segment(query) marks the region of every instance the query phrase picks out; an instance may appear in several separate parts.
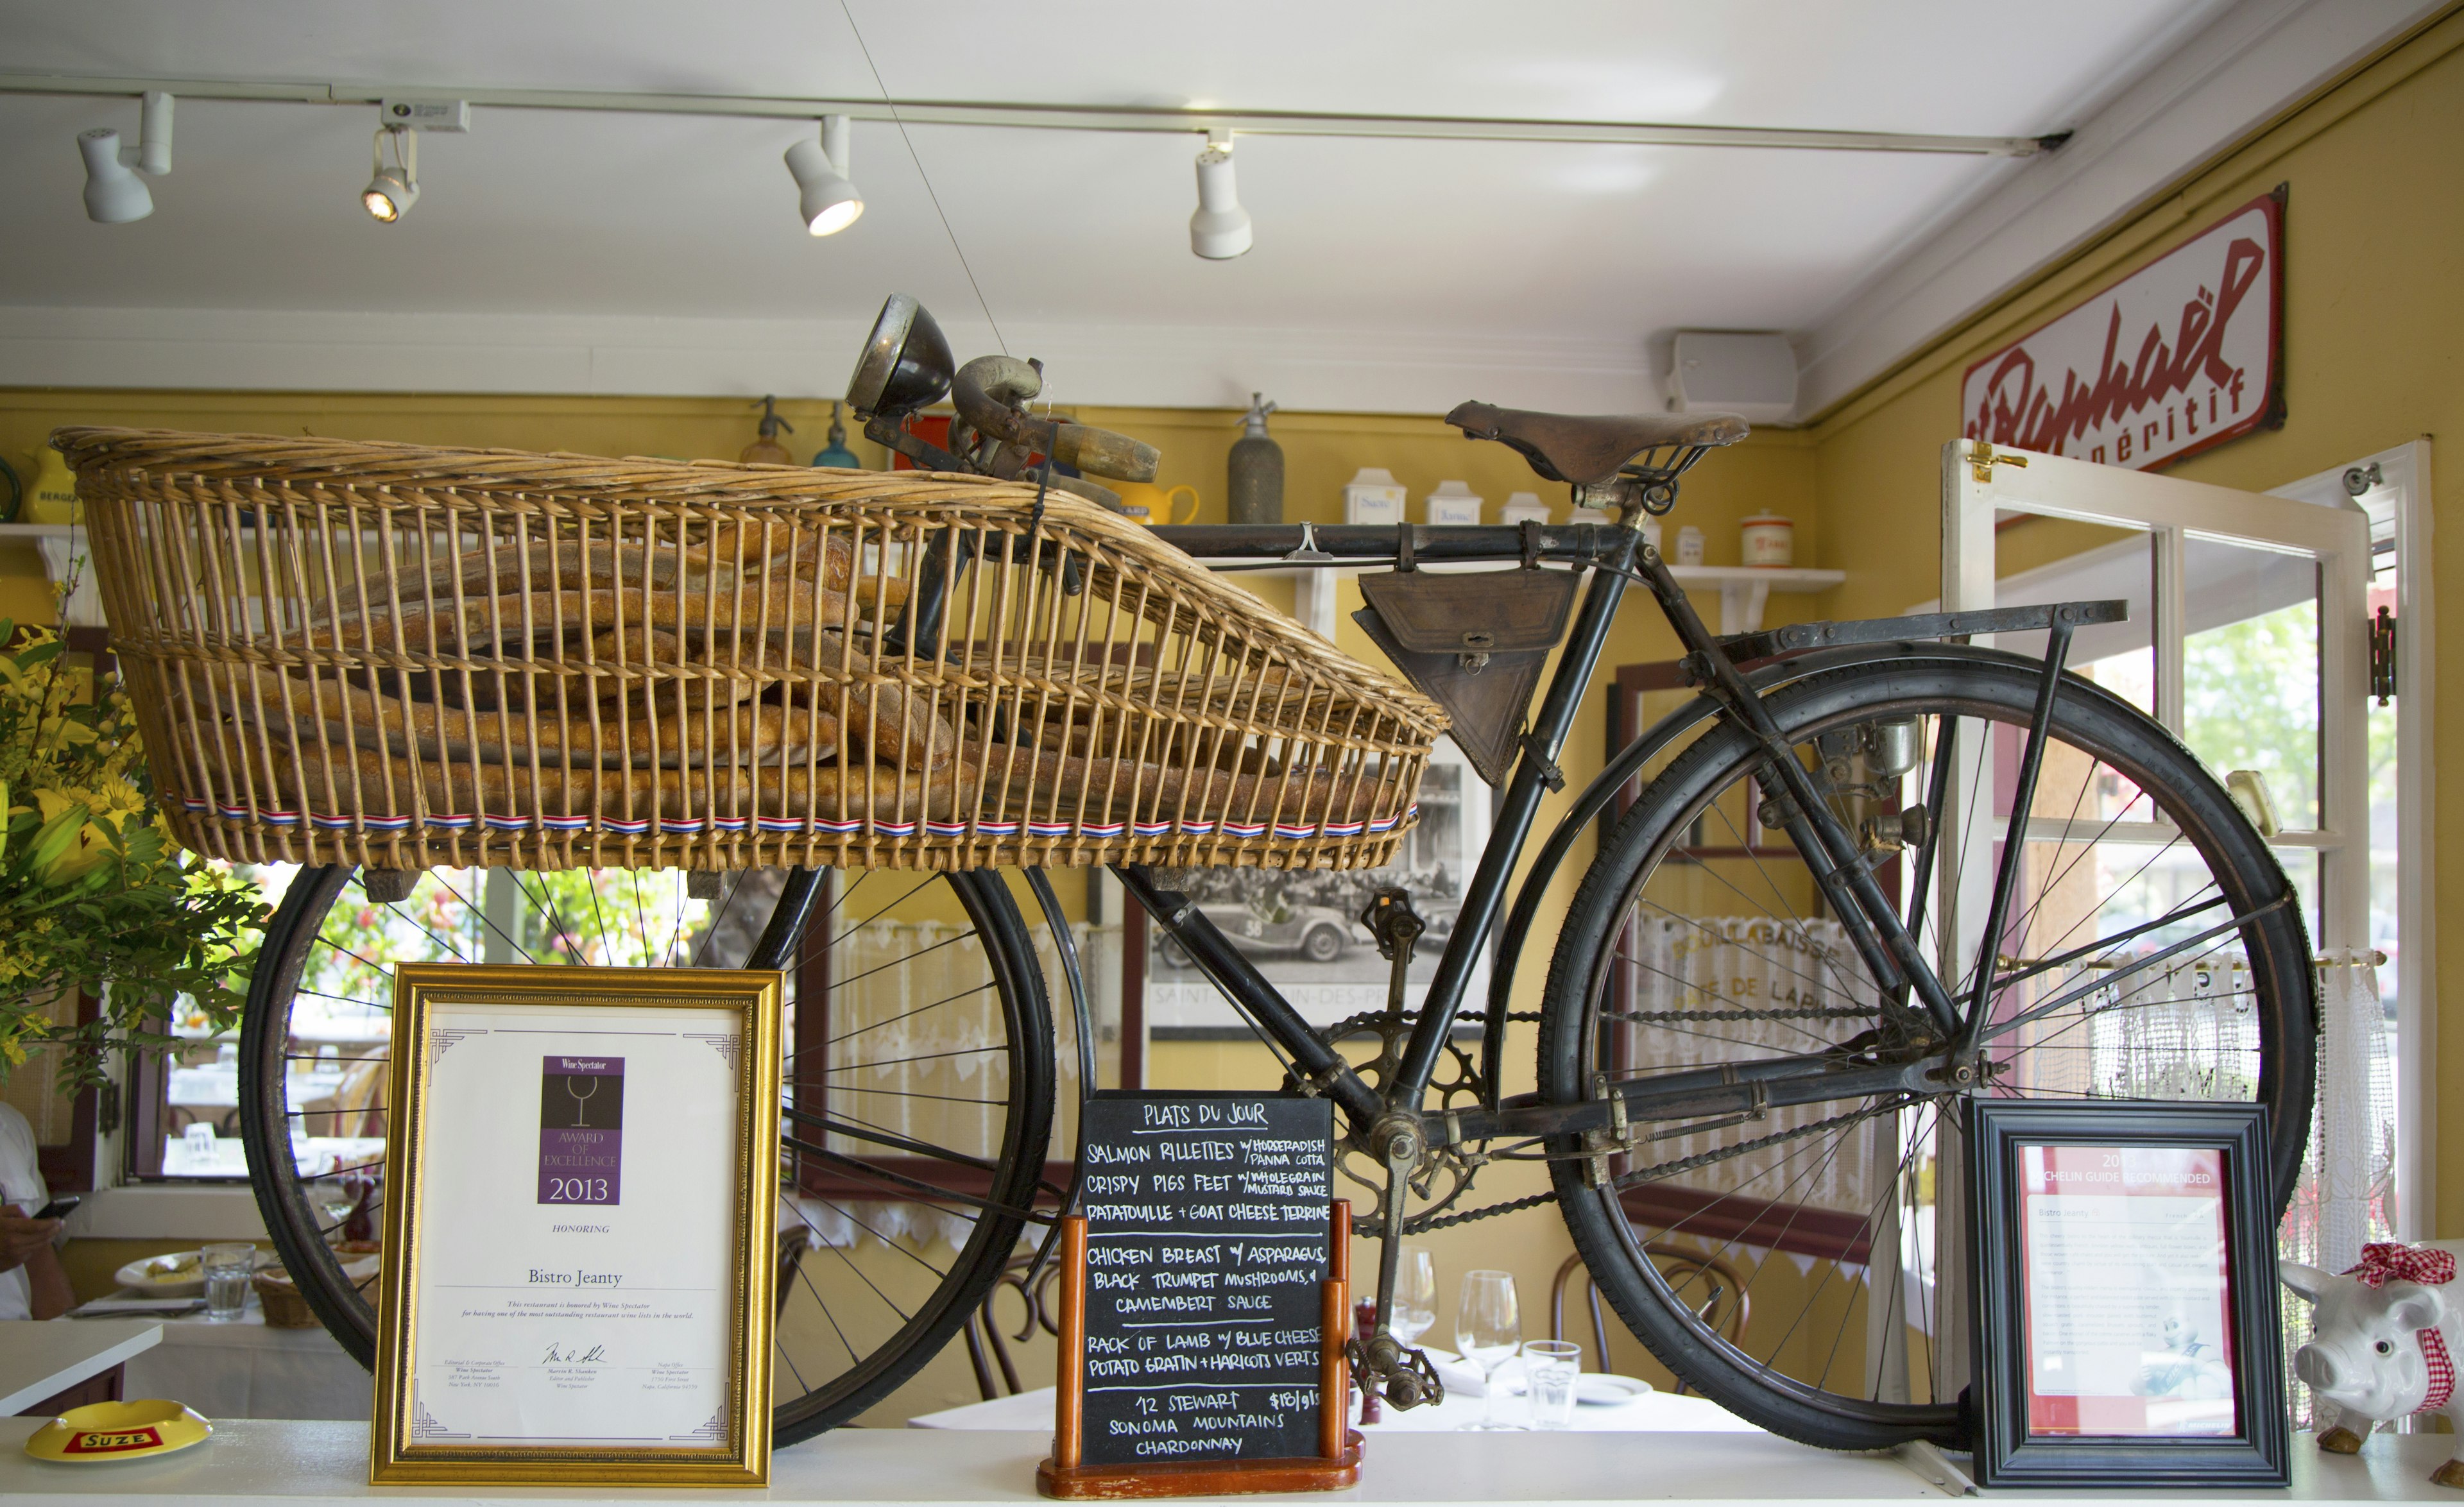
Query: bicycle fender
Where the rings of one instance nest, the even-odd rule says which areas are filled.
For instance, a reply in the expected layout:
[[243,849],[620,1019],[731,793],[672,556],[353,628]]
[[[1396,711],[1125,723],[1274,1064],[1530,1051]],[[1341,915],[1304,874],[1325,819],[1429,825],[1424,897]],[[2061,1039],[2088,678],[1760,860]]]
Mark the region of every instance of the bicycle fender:
[[[1507,1013],[1524,940],[1529,934],[1548,887],[1576,840],[1644,764],[1699,725],[1719,715],[1722,704],[1707,692],[1698,692],[1692,700],[1664,715],[1635,741],[1624,746],[1576,796],[1526,873],[1498,941],[1484,1028],[1482,1075],[1491,1110],[1498,1108]],[[2001,659],[2041,667],[2038,662],[1998,650],[1929,641],[1895,641],[1815,651],[1766,665],[1746,675],[1756,691],[1767,694],[1797,681],[1838,668],[1909,657]]]

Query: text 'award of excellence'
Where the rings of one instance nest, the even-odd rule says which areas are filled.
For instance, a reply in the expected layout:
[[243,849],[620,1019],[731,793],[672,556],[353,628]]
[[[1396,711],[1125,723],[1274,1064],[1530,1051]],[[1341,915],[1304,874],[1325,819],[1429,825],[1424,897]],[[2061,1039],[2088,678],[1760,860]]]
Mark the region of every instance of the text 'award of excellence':
[[370,1475],[375,1484],[762,1486],[767,1482],[781,975],[768,972],[408,965],[397,968],[386,1159],[386,1235]]

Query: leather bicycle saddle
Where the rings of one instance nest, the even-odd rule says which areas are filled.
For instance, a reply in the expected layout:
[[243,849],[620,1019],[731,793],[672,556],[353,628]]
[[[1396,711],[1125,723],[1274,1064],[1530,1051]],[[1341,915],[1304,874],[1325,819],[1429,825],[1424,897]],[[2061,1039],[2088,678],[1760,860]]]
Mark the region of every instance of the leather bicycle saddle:
[[1546,479],[1582,485],[1605,484],[1637,454],[1662,448],[1698,448],[1729,445],[1745,438],[1750,427],[1741,417],[1724,414],[1598,416],[1563,415],[1501,408],[1482,402],[1460,404],[1445,419],[1472,438],[1503,442],[1524,454],[1537,474]]

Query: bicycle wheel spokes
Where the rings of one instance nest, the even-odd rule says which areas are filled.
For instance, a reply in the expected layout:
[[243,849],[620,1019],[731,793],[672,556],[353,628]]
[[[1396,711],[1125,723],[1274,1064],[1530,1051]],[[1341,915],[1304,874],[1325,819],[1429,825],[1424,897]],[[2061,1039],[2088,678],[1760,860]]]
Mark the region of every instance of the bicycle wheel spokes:
[[[1717,1399],[1767,1427],[1838,1448],[1957,1434],[1955,1401],[1968,1368],[1959,1125],[1967,1096],[2272,1101],[2280,1120],[2308,1085],[2306,940],[2280,873],[2218,787],[2168,737],[2116,703],[2064,694],[2052,729],[1998,946],[1962,930],[1983,925],[2010,816],[2005,788],[2027,736],[2033,677],[2015,665],[1969,662],[1924,676],[1838,672],[1790,694],[1789,733],[1903,918],[1920,851],[1941,840],[1917,940],[1965,1009],[1981,967],[1991,967],[1980,1078],[1967,1086],[1772,1107],[1763,1114],[1643,1127],[1622,1155],[1557,1166],[1561,1202],[1595,1279],[1659,1356]],[[1589,1098],[1606,1082],[1826,1055],[1841,1063],[1939,1063],[1946,1045],[1923,1012],[1877,989],[1754,776],[1761,755],[1746,737],[1723,729],[1670,764],[1621,825],[1576,902],[1551,979],[1541,1079],[1551,1097]],[[1926,831],[1936,771],[1949,772],[1948,831]]]
[[789,973],[774,1302],[774,1439],[785,1444],[855,1417],[928,1360],[1000,1277],[1036,1191],[1052,1107],[1051,1027],[1040,971],[1003,883],[986,875],[853,874],[816,896],[811,876],[762,869],[721,876],[715,896],[696,896],[675,870],[429,871],[404,901],[372,901],[355,877],[333,869],[298,873],[271,928],[249,1010],[242,1058],[259,1064],[242,1100],[261,1202],[287,1263],[337,1336],[365,1363],[372,1353],[374,1312],[345,1266],[359,1252],[335,1245],[343,1225],[363,1209],[381,1233],[385,1092],[395,970],[414,961],[561,967],[784,969]]
[[1001,965],[958,889],[933,876],[869,874],[853,877],[813,926],[827,936],[825,977],[808,976],[784,1081],[789,1138],[782,1156],[782,1276],[777,1329],[781,1356],[805,1378],[846,1369],[894,1345],[973,1252],[995,1268],[1009,1255],[1020,1222],[1001,1210],[1024,1210],[1041,1165],[1021,1168],[1003,1156],[1019,1128],[1010,1108],[1016,1074],[1027,1069],[1006,1018]]

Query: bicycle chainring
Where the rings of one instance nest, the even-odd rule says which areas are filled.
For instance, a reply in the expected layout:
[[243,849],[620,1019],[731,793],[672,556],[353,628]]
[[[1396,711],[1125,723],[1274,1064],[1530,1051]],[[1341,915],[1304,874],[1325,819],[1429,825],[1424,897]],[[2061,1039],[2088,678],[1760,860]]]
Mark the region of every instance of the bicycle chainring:
[[[1341,1053],[1344,1043],[1374,1039],[1378,1047],[1375,1057],[1354,1063],[1354,1069],[1383,1098],[1397,1081],[1404,1050],[1418,1018],[1418,1013],[1376,1011],[1351,1016],[1314,1032],[1328,1046]],[[1433,1147],[1423,1155],[1407,1181],[1415,1200],[1422,1206],[1407,1218],[1407,1230],[1453,1207],[1468,1190],[1480,1161],[1452,1147]],[[1474,1055],[1449,1037],[1423,1101],[1427,1113],[1438,1116],[1452,1108],[1478,1106],[1484,1100],[1484,1085]],[[1382,1205],[1386,1164],[1375,1151],[1348,1137],[1337,1147],[1336,1166],[1345,1177],[1378,1195],[1373,1207]],[[1365,1172],[1351,1165],[1355,1155],[1368,1166]],[[1378,1216],[1373,1215],[1362,1223],[1374,1229]]]

